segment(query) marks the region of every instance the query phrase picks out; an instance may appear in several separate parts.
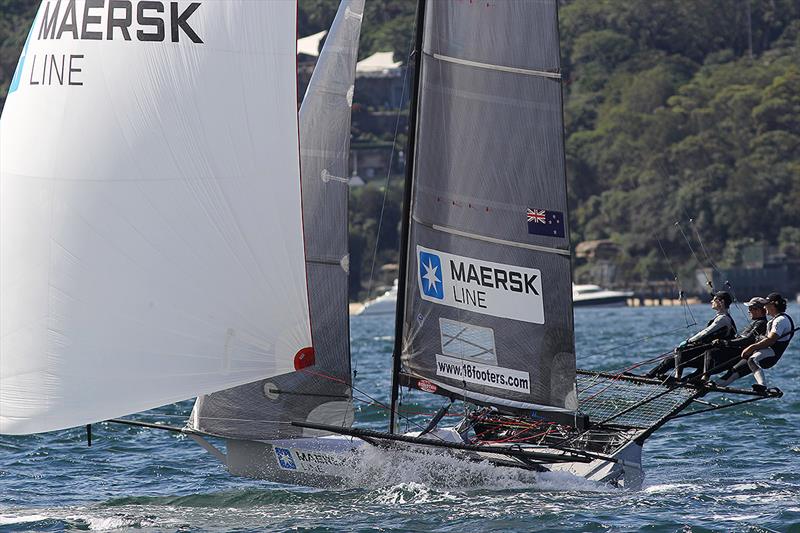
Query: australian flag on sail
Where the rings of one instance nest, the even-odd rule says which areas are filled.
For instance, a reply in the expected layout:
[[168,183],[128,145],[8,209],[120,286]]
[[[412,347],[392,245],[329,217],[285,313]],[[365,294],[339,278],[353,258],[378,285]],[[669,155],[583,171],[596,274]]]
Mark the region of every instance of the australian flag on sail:
[[528,233],[536,235],[565,238],[565,233],[564,215],[562,212],[528,208],[527,213]]

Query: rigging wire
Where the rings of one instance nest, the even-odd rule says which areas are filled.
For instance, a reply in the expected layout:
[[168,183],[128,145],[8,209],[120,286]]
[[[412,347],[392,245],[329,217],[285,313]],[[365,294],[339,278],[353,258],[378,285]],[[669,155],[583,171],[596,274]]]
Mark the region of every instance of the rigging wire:
[[[695,236],[708,263],[714,272],[723,277],[722,273],[710,256],[704,244],[698,229],[694,223],[694,219],[689,217],[689,222],[694,232]],[[741,313],[745,320],[749,319],[746,312],[742,309],[732,285],[729,280],[725,280],[724,286],[731,294],[733,298],[733,303],[737,310]]]
[[[304,368],[299,370],[299,371],[348,386],[354,391],[357,392],[365,397],[370,401],[369,404],[377,406],[391,413],[391,408],[352,384],[348,385],[345,380],[321,372],[317,372],[307,369],[309,368]],[[413,421],[409,417],[398,414],[401,418],[405,419],[408,428],[410,424],[424,431],[425,426]],[[440,440],[444,441],[444,439],[434,433],[430,433],[431,435]],[[353,398],[363,402],[360,398],[356,398],[353,394]]]
[[684,318],[688,327],[689,321],[687,315],[691,316],[692,324],[696,326],[697,322],[688,304],[678,276],[660,239],[656,237],[660,249],[666,261],[675,282],[679,294],[679,298],[682,303],[682,305],[684,312]]
[[403,104],[406,96],[406,88],[408,84],[408,77],[410,60],[414,43],[413,36],[408,46],[407,56],[408,60],[404,69],[402,89],[397,107],[395,126],[392,141],[392,147],[388,164],[386,177],[384,181],[384,191],[376,234],[375,244],[372,257],[367,295],[368,299],[372,297],[372,293],[376,260],[385,210],[391,178],[391,171],[396,149],[396,145],[403,108]]
[[[413,34],[409,41],[406,55],[407,59],[403,74],[403,81],[396,114],[395,126],[392,141],[392,147],[388,164],[384,187],[383,195],[376,233],[374,248],[373,249],[367,293],[367,299],[371,298],[373,293],[374,274],[378,250],[390,186],[392,166],[394,161],[401,117],[403,110],[403,103],[406,97],[406,91],[408,84],[409,68],[415,43],[415,38]],[[402,390],[400,390],[398,397],[398,409],[402,406],[403,398]],[[393,411],[389,409],[390,413]]]
[[624,344],[615,346],[607,350],[600,352],[595,352],[595,355],[604,355],[617,350],[645,342],[655,338],[672,334],[696,325],[695,323],[684,326],[638,338]]
[[[615,377],[620,377],[633,370],[649,363],[659,362],[668,358],[674,355],[674,350],[670,350],[652,357],[634,362],[632,365],[608,371],[609,374],[615,374]],[[586,389],[579,389],[579,391]]]
[[689,218],[689,222],[694,232],[696,238],[706,259],[713,270],[719,273],[720,271],[719,269],[711,258],[704,244],[700,234],[695,224],[693,218]]
[[[681,225],[680,221],[676,221],[674,224],[678,229],[686,242],[688,247],[690,251],[694,257],[698,265],[703,265],[696,253],[691,243],[683,229]],[[706,284],[708,287],[712,295],[714,292],[714,286],[712,281],[704,269],[701,269],[706,280]]]
[[[663,255],[677,288],[679,298],[684,314],[684,319],[687,325],[676,328],[640,337],[620,345],[616,345],[606,350],[599,352],[595,352],[595,355],[602,355],[651,340],[655,338],[672,334],[697,325],[697,320],[692,312],[687,299],[683,290],[678,276],[660,239],[654,236]],[[633,366],[622,369],[621,372],[629,371],[649,362],[665,358],[670,352],[655,357],[636,362]],[[688,320],[691,316],[691,322]]]

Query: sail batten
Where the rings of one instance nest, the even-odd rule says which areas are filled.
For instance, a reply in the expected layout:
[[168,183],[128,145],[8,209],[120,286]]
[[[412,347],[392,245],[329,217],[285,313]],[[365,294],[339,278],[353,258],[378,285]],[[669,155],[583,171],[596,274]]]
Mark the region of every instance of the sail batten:
[[523,248],[543,252],[569,256],[571,255],[571,251],[558,248],[554,248],[495,238],[484,235],[463,231],[438,224],[425,222],[415,215],[414,220],[417,224],[422,225],[439,232],[451,234],[492,243]]
[[530,75],[556,79],[561,79],[561,72],[546,71],[520,68],[516,67],[512,67],[500,64],[493,64],[485,63],[433,53],[431,57],[442,61],[484,69],[513,73]]

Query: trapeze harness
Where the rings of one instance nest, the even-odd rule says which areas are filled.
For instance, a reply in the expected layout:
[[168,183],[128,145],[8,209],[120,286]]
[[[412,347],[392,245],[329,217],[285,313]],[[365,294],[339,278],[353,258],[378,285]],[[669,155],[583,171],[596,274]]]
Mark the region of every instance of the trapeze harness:
[[757,361],[758,366],[764,369],[769,369],[777,363],[788,346],[795,333],[795,326],[793,321],[790,316],[785,313],[780,313],[771,320],[766,327],[768,332],[773,321],[782,316],[786,317],[788,319],[790,327],[788,332],[779,337],[774,344],[770,347],[774,355],[761,359]]
[[[682,368],[688,367],[700,369],[705,366],[704,360],[701,356],[708,346],[696,346],[700,343],[707,343],[717,339],[731,340],[736,334],[736,324],[728,312],[724,312],[717,315],[707,323],[706,328],[689,339],[690,344],[681,349],[676,350],[673,358],[665,360],[647,375],[652,376],[672,368],[676,368],[676,378],[680,377]],[[727,318],[727,322],[723,318]]]
[[767,326],[767,319],[762,317],[755,319],[737,336],[730,340],[725,340],[723,343],[723,347],[743,348],[754,342],[760,337],[766,336]]
[[[717,339],[728,340],[736,336],[737,327],[734,321],[728,312],[725,312],[717,315],[707,323],[707,325],[705,329],[691,338],[697,337],[702,332],[702,336],[693,341],[692,344],[705,343],[710,342]],[[729,324],[725,324],[719,319],[724,316],[728,318]],[[718,324],[713,328],[710,328],[714,322],[719,320]],[[688,346],[690,349],[692,346]]]

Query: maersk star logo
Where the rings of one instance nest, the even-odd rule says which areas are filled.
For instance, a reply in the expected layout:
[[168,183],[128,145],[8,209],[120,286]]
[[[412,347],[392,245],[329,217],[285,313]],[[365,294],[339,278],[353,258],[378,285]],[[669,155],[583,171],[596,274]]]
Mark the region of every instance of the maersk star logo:
[[274,449],[276,457],[278,461],[281,468],[286,469],[296,470],[297,467],[292,457],[290,450],[283,448],[275,447]]
[[419,251],[419,257],[420,275],[423,291],[426,296],[432,297],[438,299],[443,299],[444,295],[443,290],[441,260],[437,255],[422,251]]

